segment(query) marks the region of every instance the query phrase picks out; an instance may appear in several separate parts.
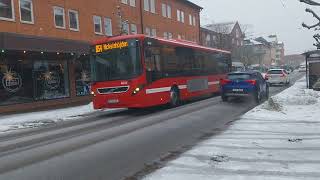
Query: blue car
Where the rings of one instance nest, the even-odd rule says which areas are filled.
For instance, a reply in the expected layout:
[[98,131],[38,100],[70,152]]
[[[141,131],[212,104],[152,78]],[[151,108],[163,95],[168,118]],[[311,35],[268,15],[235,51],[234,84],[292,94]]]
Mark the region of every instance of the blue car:
[[260,72],[255,71],[251,71],[249,72],[237,72],[229,73],[227,77],[227,79],[222,79],[220,80],[221,92],[221,96],[223,101],[228,101],[229,96],[230,97],[250,97],[254,99],[256,103],[260,103],[263,98],[264,98],[268,99],[269,95],[269,86],[267,82],[263,77]]

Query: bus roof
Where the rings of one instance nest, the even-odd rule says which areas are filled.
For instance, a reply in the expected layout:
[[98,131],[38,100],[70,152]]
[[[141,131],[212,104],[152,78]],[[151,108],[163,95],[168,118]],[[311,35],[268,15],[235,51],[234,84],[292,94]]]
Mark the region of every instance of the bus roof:
[[174,39],[168,40],[163,38],[155,37],[151,37],[141,34],[135,34],[137,35],[132,35],[116,36],[105,38],[95,41],[94,41],[92,45],[102,44],[108,42],[125,40],[126,39],[140,39],[142,40],[146,38],[149,38],[157,40],[162,43],[167,44],[180,46],[198,49],[201,50],[209,51],[213,51],[217,52],[226,53],[230,54],[231,52],[229,51],[213,48],[203,46],[196,44],[196,43],[183,40],[178,40]]

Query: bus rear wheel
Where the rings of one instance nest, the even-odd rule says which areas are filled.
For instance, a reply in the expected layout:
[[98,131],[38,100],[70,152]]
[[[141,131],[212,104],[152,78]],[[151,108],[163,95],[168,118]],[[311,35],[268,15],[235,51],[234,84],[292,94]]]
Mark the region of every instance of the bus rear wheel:
[[180,105],[180,98],[179,91],[176,87],[172,87],[170,91],[170,106],[172,107],[176,107]]

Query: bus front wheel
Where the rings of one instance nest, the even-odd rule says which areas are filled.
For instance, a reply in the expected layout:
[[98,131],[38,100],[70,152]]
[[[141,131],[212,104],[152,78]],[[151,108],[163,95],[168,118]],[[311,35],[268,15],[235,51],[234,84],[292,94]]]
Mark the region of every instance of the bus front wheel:
[[171,107],[177,107],[180,103],[180,98],[179,91],[177,87],[172,87],[170,91],[170,103]]

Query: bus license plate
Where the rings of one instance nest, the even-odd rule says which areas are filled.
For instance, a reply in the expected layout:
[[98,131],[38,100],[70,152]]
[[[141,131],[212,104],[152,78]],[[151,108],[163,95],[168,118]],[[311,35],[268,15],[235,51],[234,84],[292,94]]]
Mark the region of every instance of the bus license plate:
[[231,91],[236,92],[243,92],[245,90],[241,89],[234,89]]
[[109,99],[108,102],[110,104],[115,104],[119,103],[119,100],[117,99]]

